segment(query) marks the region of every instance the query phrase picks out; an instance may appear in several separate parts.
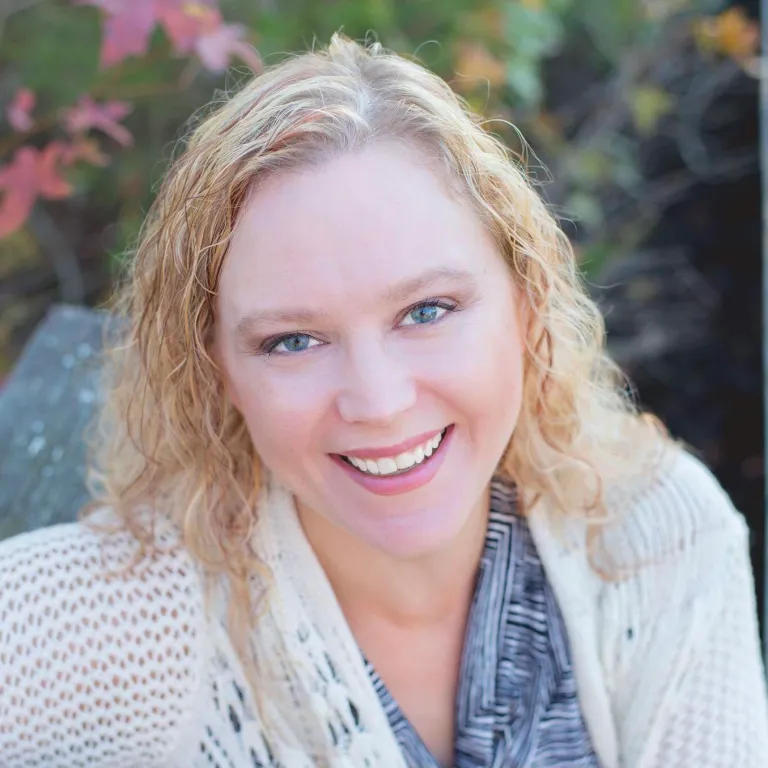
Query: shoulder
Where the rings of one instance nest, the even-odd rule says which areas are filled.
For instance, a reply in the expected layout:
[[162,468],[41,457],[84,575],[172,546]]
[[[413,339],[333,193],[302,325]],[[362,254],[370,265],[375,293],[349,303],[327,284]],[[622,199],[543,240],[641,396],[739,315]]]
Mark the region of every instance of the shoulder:
[[704,554],[709,557],[712,548],[723,550],[729,546],[741,546],[749,533],[743,517],[735,508],[727,494],[712,473],[699,459],[677,444],[668,442],[658,448],[655,456],[632,481],[607,488],[604,496],[608,519],[600,531],[597,557],[599,562],[600,550],[607,560],[620,568],[642,568],[654,564],[672,565],[677,561],[684,562]]
[[[206,636],[201,581],[190,555],[175,543],[171,529],[158,532],[157,541],[164,546],[139,562],[133,571],[119,571],[131,563],[140,545],[127,530],[110,533],[97,532],[83,521],[37,530],[0,542],[0,682],[9,728],[0,728],[0,751],[10,766],[22,764],[21,753],[47,765],[60,765],[51,743],[88,757],[89,764],[107,765],[109,750],[118,747],[128,755],[143,756],[144,765],[162,764],[200,685],[206,651]],[[103,522],[109,515],[104,511],[96,518]],[[68,723],[62,734],[56,723]]]
[[0,585],[13,586],[12,591],[0,589],[0,599],[7,599],[11,592],[19,599],[28,590],[45,589],[46,602],[80,593],[97,602],[109,595],[120,594],[123,601],[156,595],[160,603],[181,600],[181,609],[197,610],[202,593],[201,571],[181,542],[181,537],[169,521],[159,523],[154,530],[153,546],[142,554],[139,542],[129,531],[123,528],[108,509],[97,510],[90,520],[56,525],[25,533],[0,542]]

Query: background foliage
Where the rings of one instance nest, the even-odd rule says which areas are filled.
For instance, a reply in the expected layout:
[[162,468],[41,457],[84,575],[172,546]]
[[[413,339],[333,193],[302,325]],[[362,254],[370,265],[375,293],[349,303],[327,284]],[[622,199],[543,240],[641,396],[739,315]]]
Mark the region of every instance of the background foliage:
[[705,456],[752,525],[758,574],[762,568],[764,502],[760,315],[760,194],[757,143],[758,30],[755,0],[89,0],[0,0],[0,381],[46,310],[55,302],[98,304],[106,296],[123,255],[129,252],[156,187],[191,116],[288,52],[306,49],[340,29],[353,38],[374,38],[401,53],[416,57],[451,83],[521,157],[573,241],[589,284],[606,312],[611,352],[632,378],[644,403]]
[[[158,181],[190,115],[286,52],[307,48],[340,28],[355,38],[376,37],[389,47],[420,59],[444,77],[478,110],[495,119],[487,126],[528,157],[532,172],[578,244],[585,270],[593,272],[607,259],[635,249],[665,209],[698,179],[737,173],[754,161],[754,152],[731,151],[713,161],[702,130],[710,103],[753,65],[758,42],[757,27],[738,6],[725,9],[711,0],[323,0],[64,0],[6,0],[0,11],[0,106],[0,276],[5,288],[0,299],[0,372],[10,366],[20,343],[51,301],[95,302],[106,292],[117,257],[131,246]],[[655,160],[665,152],[683,155],[686,168],[667,175]],[[527,138],[532,150],[522,144],[518,130]]]

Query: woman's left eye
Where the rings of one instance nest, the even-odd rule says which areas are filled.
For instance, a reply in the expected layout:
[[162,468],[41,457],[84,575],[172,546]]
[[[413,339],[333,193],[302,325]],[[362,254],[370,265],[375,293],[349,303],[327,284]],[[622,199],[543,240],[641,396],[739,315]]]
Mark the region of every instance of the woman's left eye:
[[433,323],[448,312],[452,311],[456,308],[446,302],[425,302],[409,310],[401,324],[404,325],[421,325]]

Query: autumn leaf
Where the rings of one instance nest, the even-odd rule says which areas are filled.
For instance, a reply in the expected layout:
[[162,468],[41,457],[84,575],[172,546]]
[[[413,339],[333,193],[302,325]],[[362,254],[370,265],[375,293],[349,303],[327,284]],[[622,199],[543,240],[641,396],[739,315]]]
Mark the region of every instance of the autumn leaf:
[[99,129],[123,146],[129,146],[133,141],[132,135],[125,126],[120,125],[118,121],[124,118],[132,109],[130,103],[118,101],[109,101],[98,104],[90,96],[84,95],[75,106],[65,110],[63,122],[65,129],[73,136],[84,133],[93,128]]
[[27,146],[18,149],[10,163],[0,170],[0,191],[2,195],[0,202],[0,238],[19,229],[25,222],[38,198],[56,199],[68,196],[72,191],[71,186],[60,174],[59,168],[65,148],[63,143],[54,140],[42,150]]
[[38,185],[40,196],[49,199],[59,199],[69,196],[72,191],[71,185],[61,176],[59,167],[62,163],[62,158],[67,146],[62,141],[52,141],[42,150],[37,153],[37,171]]
[[193,2],[181,0],[155,0],[155,10],[157,20],[162,26],[168,36],[175,51],[186,54],[193,52],[196,41],[202,34],[209,33],[223,24],[220,12],[208,2],[197,0]]
[[93,139],[80,135],[73,141],[66,145],[62,153],[62,164],[69,166],[81,160],[92,165],[103,167],[110,163],[110,158],[100,148],[97,142]]
[[234,56],[240,59],[249,66],[252,71],[257,72],[261,69],[262,63],[260,58],[255,49],[244,41],[245,30],[240,25],[226,24],[211,32],[201,35],[197,40],[195,46],[196,53],[205,66],[212,71],[223,71],[228,67],[230,59]]
[[9,105],[6,110],[6,116],[11,127],[16,131],[21,132],[25,132],[31,129],[33,122],[31,116],[31,112],[35,105],[36,101],[36,96],[29,88],[20,88]]
[[39,194],[39,186],[37,178],[38,162],[37,157],[38,151],[31,147],[21,147],[15,154],[12,162],[0,170],[0,190],[4,193],[0,203],[0,237],[4,237],[20,228],[28,217]]
[[455,64],[456,73],[462,78],[461,84],[470,89],[476,87],[478,80],[489,84],[493,87],[497,87],[505,83],[506,77],[506,72],[504,64],[496,58],[481,44],[473,42],[463,42],[459,44]]
[[141,56],[147,52],[151,33],[155,26],[155,0],[130,0],[130,4],[123,0],[75,0],[78,5],[90,5],[100,8],[105,15],[100,59],[102,67],[114,66],[130,56]]
[[176,0],[157,0],[157,16],[177,52],[182,53],[195,53],[207,69],[217,72],[225,70],[233,56],[240,58],[254,71],[260,70],[262,61],[253,48],[243,41],[246,31],[242,24],[224,24],[220,11],[208,2],[197,1],[180,3]]
[[254,49],[243,41],[247,30],[240,24],[225,24],[215,0],[75,0],[80,3],[99,7],[105,15],[104,34],[101,56],[102,66],[111,66],[132,55],[143,55],[147,51],[152,30],[159,24],[167,35],[174,50],[181,55],[196,54],[207,68],[213,71],[225,71],[233,55],[239,57],[255,71],[261,69],[261,61]]
[[743,8],[737,6],[728,9],[717,16],[699,20],[694,27],[694,35],[699,45],[703,50],[715,52],[730,57],[739,62],[744,62],[756,54],[760,44],[760,32],[759,25],[748,17]]

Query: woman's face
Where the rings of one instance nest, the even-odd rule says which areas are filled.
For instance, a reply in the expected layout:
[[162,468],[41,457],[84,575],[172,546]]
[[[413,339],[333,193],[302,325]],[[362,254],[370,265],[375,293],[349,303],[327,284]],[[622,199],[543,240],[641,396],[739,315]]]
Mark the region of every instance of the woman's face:
[[230,396],[243,415],[259,457],[279,481],[295,493],[300,506],[346,529],[373,547],[397,557],[412,557],[436,551],[454,538],[480,500],[513,431],[520,408],[522,385],[522,344],[516,296],[506,265],[472,209],[448,191],[446,184],[416,150],[383,143],[300,172],[274,177],[252,194],[240,216],[221,275],[217,304],[216,346]]

